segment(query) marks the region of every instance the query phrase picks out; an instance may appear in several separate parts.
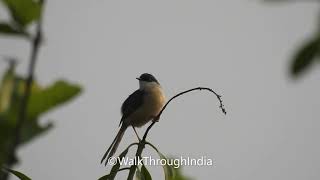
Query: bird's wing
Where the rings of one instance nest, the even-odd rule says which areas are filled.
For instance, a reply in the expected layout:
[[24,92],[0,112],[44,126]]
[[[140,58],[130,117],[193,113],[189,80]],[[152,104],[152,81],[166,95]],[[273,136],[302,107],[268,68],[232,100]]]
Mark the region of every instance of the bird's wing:
[[122,122],[123,124],[123,120],[129,116],[137,109],[143,104],[143,97],[145,93],[145,91],[141,90],[137,90],[131,94],[123,103],[121,108],[122,116],[119,126],[120,126]]

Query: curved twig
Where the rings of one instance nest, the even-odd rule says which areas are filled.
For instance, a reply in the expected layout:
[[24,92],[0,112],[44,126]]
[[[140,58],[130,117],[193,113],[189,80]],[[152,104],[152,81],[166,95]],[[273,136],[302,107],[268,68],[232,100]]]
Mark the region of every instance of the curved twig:
[[[164,105],[162,109],[159,113],[155,119],[159,119],[163,112],[171,101],[176,98],[182,95],[192,91],[199,90],[207,90],[215,94],[217,98],[218,99],[220,104],[219,107],[225,115],[226,113],[226,111],[224,107],[223,102],[221,98],[221,95],[218,94],[210,88],[202,87],[196,87],[198,88],[193,88],[182,92],[177,94],[168,100],[166,104]],[[145,132],[144,137],[143,135],[143,139],[146,139],[146,137],[148,133],[152,127],[157,121],[153,121],[151,125],[149,126]]]
[[207,90],[211,92],[216,95],[217,99],[219,100],[220,106],[219,106],[223,113],[226,114],[226,111],[223,104],[221,97],[222,96],[218,94],[210,88],[204,87],[195,87],[197,88],[193,88],[182,92],[177,94],[171,98],[169,100],[164,106],[158,115],[157,118],[160,118],[161,115],[169,103],[174,99],[182,95],[192,91],[199,90]]

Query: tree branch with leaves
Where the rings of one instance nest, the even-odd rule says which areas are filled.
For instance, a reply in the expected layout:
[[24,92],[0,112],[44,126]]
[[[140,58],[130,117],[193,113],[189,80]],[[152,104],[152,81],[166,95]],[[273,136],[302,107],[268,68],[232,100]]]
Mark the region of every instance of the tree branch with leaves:
[[[70,100],[78,95],[81,91],[80,86],[69,83],[63,80],[59,80],[47,87],[43,87],[35,81],[34,74],[43,37],[42,23],[45,0],[0,0],[5,7],[10,15],[9,20],[0,22],[0,35],[3,35],[23,38],[30,42],[31,49],[26,78],[15,73],[15,69],[17,60],[11,57],[7,58],[10,64],[8,70],[6,71],[0,84],[0,169],[0,179],[4,180],[8,179],[8,173],[11,173],[22,179],[26,176],[21,173],[10,168],[18,162],[17,153],[18,148],[32,140],[52,128],[52,123],[45,125],[39,125],[39,116],[56,107]],[[35,24],[35,29],[30,32],[30,25]]]

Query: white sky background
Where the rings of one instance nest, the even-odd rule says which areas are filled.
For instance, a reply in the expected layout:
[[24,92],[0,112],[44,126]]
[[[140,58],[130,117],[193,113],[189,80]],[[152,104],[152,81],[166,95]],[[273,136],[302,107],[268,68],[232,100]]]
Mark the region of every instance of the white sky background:
[[[157,77],[169,98],[182,90],[198,86],[208,86],[222,94],[228,113],[226,117],[221,113],[216,97],[204,91],[189,94],[173,102],[164,113],[159,123],[152,129],[148,139],[166,155],[199,157],[203,155],[214,158],[214,167],[184,167],[184,172],[196,179],[245,180],[299,180],[303,179],[316,180],[320,178],[320,149],[319,136],[320,102],[318,97],[320,68],[316,68],[298,81],[294,81],[288,77],[288,64],[294,50],[316,31],[318,6],[314,3],[267,3],[258,0],[226,1],[199,0],[123,1],[100,0],[96,1],[72,0],[52,0],[47,3],[44,27],[46,42],[40,53],[36,71],[37,79],[44,84],[48,84],[62,77],[84,86],[84,93],[70,104],[49,113],[41,119],[43,123],[53,120],[56,127],[46,135],[23,147],[19,152],[22,162],[17,168],[37,180],[78,179],[96,179],[110,171],[99,163],[102,155],[115,136],[120,118],[120,107],[123,100],[139,86],[135,78],[144,72],[151,72]],[[21,73],[25,73],[29,52],[29,45],[25,42],[2,37],[0,41],[1,54],[13,54],[22,59],[17,70]],[[130,128],[119,148],[122,149],[136,138]],[[162,167],[150,168],[154,179],[163,179]],[[156,155],[152,150],[147,149],[143,155]],[[128,173],[122,172],[118,179],[124,179]],[[1,73],[5,68],[5,62],[0,62]]]

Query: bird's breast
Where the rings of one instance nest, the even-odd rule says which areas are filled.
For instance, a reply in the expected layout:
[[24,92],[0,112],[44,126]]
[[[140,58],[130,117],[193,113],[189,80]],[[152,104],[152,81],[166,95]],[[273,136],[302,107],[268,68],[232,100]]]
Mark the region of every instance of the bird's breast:
[[153,115],[156,116],[161,110],[165,102],[165,97],[161,89],[159,88],[155,88],[153,89],[152,89],[147,92],[145,97],[144,100],[145,109]]
[[158,115],[165,103],[165,97],[163,92],[161,88],[159,87],[154,87],[156,88],[151,88],[147,89],[145,95],[144,94],[143,104],[138,110],[134,112],[130,118],[131,124],[136,127],[138,127],[142,126]]

